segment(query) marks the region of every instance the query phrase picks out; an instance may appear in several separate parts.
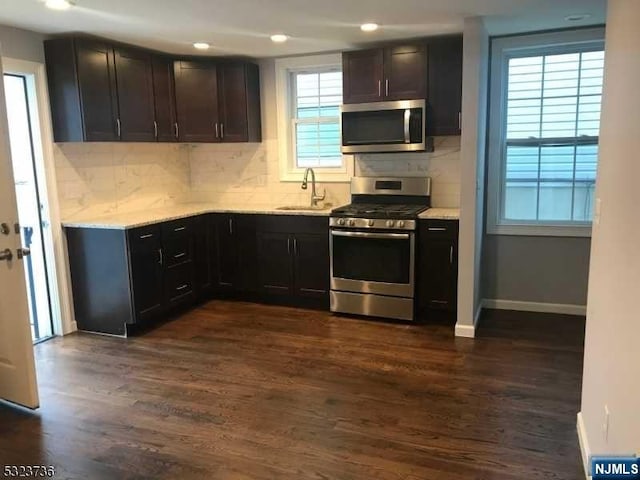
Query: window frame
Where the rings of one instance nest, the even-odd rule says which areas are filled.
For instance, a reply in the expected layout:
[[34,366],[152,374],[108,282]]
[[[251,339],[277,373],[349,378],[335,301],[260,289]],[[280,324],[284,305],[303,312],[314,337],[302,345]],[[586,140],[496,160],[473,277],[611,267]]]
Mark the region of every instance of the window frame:
[[[294,74],[305,72],[314,73],[342,70],[342,61],[341,53],[276,59],[276,90],[278,130],[279,172],[281,182],[298,182],[302,181],[305,169],[297,167],[295,153],[295,127],[298,119],[294,116],[295,100],[295,86],[292,80]],[[319,167],[314,167],[317,180],[321,182],[349,182],[353,174],[353,155],[342,155],[342,166],[337,168]],[[333,121],[334,117],[328,117]]]
[[591,237],[592,222],[573,221],[525,220],[510,220],[503,218],[506,168],[506,147],[508,63],[511,58],[566,53],[596,51],[604,49],[604,28],[590,28],[586,29],[493,38],[491,42],[490,100],[489,108],[488,161],[487,233],[500,235]]

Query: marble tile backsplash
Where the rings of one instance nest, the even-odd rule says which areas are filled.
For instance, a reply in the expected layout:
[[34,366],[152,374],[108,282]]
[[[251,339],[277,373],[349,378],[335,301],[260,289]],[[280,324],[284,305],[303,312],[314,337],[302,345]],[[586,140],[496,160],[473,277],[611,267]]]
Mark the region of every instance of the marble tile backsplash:
[[65,143],[54,145],[54,157],[60,210],[62,218],[68,218],[80,216],[97,216],[167,206],[190,201],[190,175],[188,146],[175,144],[111,143]]
[[[310,190],[301,190],[299,182],[279,182],[278,142],[274,139],[257,144],[186,144],[98,143],[58,144],[54,146],[60,208],[62,217],[97,216],[173,205],[186,202],[210,202],[220,204],[246,206],[301,205],[309,202]],[[431,153],[416,153],[360,155],[356,157],[356,174],[368,176],[404,175],[409,176],[431,176],[433,180],[432,203],[434,207],[459,207],[460,187],[460,137],[438,137],[435,141],[435,151]],[[319,183],[319,190],[326,189],[328,202],[338,206],[349,202],[349,183]]]

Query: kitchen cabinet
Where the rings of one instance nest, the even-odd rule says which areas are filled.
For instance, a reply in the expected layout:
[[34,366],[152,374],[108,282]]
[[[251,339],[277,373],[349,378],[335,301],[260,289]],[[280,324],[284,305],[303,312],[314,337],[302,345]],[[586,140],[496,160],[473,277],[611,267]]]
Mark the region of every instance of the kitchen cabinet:
[[428,61],[427,132],[429,136],[454,135],[460,135],[461,129],[462,79],[462,69],[463,39],[461,35],[453,35],[428,39],[429,56]]
[[361,103],[383,101],[419,99],[425,99],[427,92],[427,48],[425,42],[418,42],[411,44],[399,44],[386,47],[366,50],[343,52],[343,103]]
[[256,220],[254,215],[244,214],[214,214],[215,229],[214,260],[216,267],[214,274],[214,283],[213,288],[218,291],[229,293],[254,293],[257,288],[256,270],[257,256],[256,227]]
[[161,231],[159,226],[152,226],[131,231],[129,235],[131,276],[133,299],[133,304],[136,320],[145,320],[154,316],[165,307],[163,255],[161,237]]
[[157,132],[157,140],[160,142],[175,142],[178,140],[177,135],[177,126],[173,66],[173,59],[167,56],[159,55],[153,55],[152,60],[153,87],[155,111],[155,117]]
[[457,306],[458,234],[458,221],[448,220],[421,220],[419,224],[418,237],[419,235],[417,270],[417,296],[419,312],[428,318],[430,310],[456,311]]
[[174,63],[174,74],[178,127],[177,134],[179,142],[205,142],[212,143],[220,141],[218,96],[218,85],[217,68],[214,62],[210,60],[181,60]]
[[328,300],[329,278],[328,219],[324,217],[286,216],[277,216],[269,215],[260,218],[258,226],[258,258],[260,290],[264,295],[284,297],[286,303],[295,304],[304,299],[315,299],[323,301]]
[[194,227],[194,258],[198,260],[195,264],[195,288],[197,297],[201,297],[211,293],[213,286],[213,272],[216,267],[213,261],[214,244],[214,224],[212,216],[206,214],[197,216],[193,221]]
[[210,58],[176,59],[168,55],[93,37],[71,36],[45,40],[44,46],[55,142],[123,141],[130,142],[261,142],[260,88],[259,67],[249,62]]
[[152,60],[151,55],[145,50],[121,47],[116,47],[114,51],[119,116],[117,127],[120,140],[130,142],[151,142],[156,141],[157,124],[155,118],[154,95]]

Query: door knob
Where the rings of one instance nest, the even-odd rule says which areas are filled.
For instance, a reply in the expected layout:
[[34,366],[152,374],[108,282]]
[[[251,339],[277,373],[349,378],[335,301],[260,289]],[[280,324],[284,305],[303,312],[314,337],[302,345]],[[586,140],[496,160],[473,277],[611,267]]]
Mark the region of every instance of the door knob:
[[5,249],[1,251],[0,252],[0,261],[6,260],[8,262],[12,260],[13,256],[13,255],[10,249]]
[[32,253],[31,252],[29,248],[23,247],[25,248],[18,248],[17,251],[17,255],[18,259],[22,259],[23,257],[28,256]]

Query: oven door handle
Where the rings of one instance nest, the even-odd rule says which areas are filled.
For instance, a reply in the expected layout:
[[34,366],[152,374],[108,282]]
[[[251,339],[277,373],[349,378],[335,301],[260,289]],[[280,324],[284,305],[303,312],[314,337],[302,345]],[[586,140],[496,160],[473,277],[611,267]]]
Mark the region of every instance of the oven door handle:
[[331,230],[331,236],[348,237],[362,238],[381,239],[387,239],[406,240],[410,239],[410,233],[387,233],[365,232],[346,231],[340,230]]

